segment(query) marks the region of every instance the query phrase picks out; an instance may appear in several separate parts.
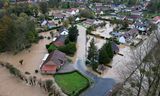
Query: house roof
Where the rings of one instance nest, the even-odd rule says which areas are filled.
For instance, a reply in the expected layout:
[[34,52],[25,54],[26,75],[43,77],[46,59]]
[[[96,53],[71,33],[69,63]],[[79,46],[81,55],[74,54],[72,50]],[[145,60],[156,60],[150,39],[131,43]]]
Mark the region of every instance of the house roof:
[[129,38],[130,36],[134,36],[133,35],[138,33],[139,31],[135,28],[133,29],[132,29],[127,32],[123,35],[125,38]]
[[122,35],[120,32],[110,32],[110,34],[117,37],[118,35],[118,37]]
[[56,51],[50,53],[48,57],[43,64],[44,65],[52,65],[59,66],[63,65],[66,61],[67,60],[66,57],[65,53],[62,52],[58,50],[54,50]]
[[56,46],[64,46],[64,44],[66,37],[65,35],[61,35],[56,39],[57,40],[52,43]]
[[127,18],[134,19],[140,19],[142,17],[139,15],[130,15],[132,16],[128,16]]
[[56,65],[45,65],[43,66],[42,66],[41,70],[44,71],[56,71],[57,67]]
[[50,26],[56,26],[56,24],[52,21],[48,21],[47,25]]
[[93,19],[86,19],[88,20],[84,21],[84,23],[91,25],[93,24],[95,20]]
[[139,22],[137,22],[133,25],[140,27],[146,27],[146,24]]
[[64,14],[60,13],[54,13],[53,16],[59,18],[64,18],[66,16]]
[[68,11],[66,12],[70,12],[78,10],[77,8],[71,8],[66,10]]

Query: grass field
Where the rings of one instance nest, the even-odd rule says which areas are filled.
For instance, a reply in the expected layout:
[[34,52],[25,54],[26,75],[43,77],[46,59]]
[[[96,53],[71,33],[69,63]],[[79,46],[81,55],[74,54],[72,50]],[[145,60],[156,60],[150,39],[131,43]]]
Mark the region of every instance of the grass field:
[[57,74],[54,76],[57,83],[62,89],[64,93],[68,94],[70,96],[77,96],[77,94],[78,94],[86,88],[87,88],[89,84],[89,80],[80,74],[79,72],[75,71],[74,72],[65,74]]

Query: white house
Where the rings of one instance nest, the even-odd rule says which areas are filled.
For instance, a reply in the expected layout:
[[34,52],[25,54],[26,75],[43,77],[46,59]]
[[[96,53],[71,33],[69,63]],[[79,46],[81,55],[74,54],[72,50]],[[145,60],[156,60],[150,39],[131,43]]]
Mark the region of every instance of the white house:
[[70,8],[72,9],[69,9],[65,12],[71,15],[77,15],[79,13],[79,9],[75,8]]
[[121,36],[118,40],[120,43],[125,44],[126,42],[126,38],[125,40],[124,36]]
[[41,26],[45,26],[47,24],[47,20],[43,20],[45,21],[42,21]]

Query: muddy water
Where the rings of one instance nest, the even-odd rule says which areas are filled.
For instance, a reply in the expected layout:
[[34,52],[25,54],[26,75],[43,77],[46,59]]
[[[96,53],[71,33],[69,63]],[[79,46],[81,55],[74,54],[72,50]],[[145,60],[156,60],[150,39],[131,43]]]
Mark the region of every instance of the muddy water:
[[0,96],[48,96],[46,92],[38,87],[27,86],[26,84],[21,82],[21,81],[14,77],[10,75],[10,73],[4,68],[0,67],[0,75],[1,73],[0,78]]
[[[42,59],[47,52],[46,47],[45,49],[45,45],[50,43],[52,41],[47,39],[47,38],[44,39],[39,41],[38,44],[33,44],[31,48],[24,50],[21,52],[15,55],[12,53],[1,53],[0,56],[0,61],[8,62],[12,64],[23,72],[26,72],[27,71],[31,73],[32,75],[41,76],[40,73],[36,74],[35,75],[35,71],[37,68],[38,70],[41,63],[42,63]],[[50,33],[48,32],[44,32],[46,33],[41,33],[39,34],[47,37],[50,36]],[[21,60],[23,60],[23,64],[22,65],[18,62]]]
[[[30,73],[38,78],[41,78],[42,80],[50,78],[54,78],[51,76],[42,76],[40,73],[40,72],[36,74],[35,71],[37,68],[39,71],[40,64],[42,63],[42,59],[47,52],[45,45],[50,43],[51,41],[46,38],[44,39],[39,41],[38,44],[33,44],[31,48],[24,50],[21,52],[15,55],[11,53],[5,52],[0,54],[0,61],[8,62],[12,64],[23,72],[27,72],[26,71]],[[20,81],[19,81],[15,78],[11,76],[9,72],[7,72],[7,70],[3,68],[0,68],[0,96],[48,96],[44,91],[37,87],[31,87],[26,85]],[[46,33],[41,33],[39,34],[46,37],[50,36],[50,33],[48,32],[44,32]],[[23,60],[23,64],[22,65],[18,62],[21,60]]]

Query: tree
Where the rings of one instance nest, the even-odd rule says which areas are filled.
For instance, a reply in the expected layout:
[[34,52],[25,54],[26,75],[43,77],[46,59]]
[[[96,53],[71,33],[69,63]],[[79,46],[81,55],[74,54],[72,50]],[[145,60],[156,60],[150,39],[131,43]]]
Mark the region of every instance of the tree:
[[105,46],[106,46],[106,52],[107,52],[109,57],[112,58],[113,58],[114,53],[113,52],[112,48],[112,44],[110,40]]
[[89,34],[93,31],[95,31],[95,27],[93,26],[91,26],[87,28],[86,33]]
[[76,43],[74,42],[70,42],[64,46],[58,48],[59,50],[69,55],[73,55],[76,51]]
[[105,64],[110,62],[111,61],[111,57],[110,59],[108,52],[107,54],[106,45],[104,45],[99,51],[99,63],[101,64]]
[[[130,63],[132,63],[124,68],[125,70],[122,71],[120,75],[124,81],[123,84],[122,88],[114,93],[115,95],[113,96],[118,96],[122,95],[127,96],[159,96],[160,94],[160,73],[160,57],[159,52],[158,54],[160,48],[158,40],[160,40],[156,38],[157,40],[156,47],[154,47],[155,41],[155,36],[151,37],[145,42],[148,42],[140,46],[135,50],[132,49],[132,53],[131,59],[133,61],[129,62]],[[152,51],[150,53],[149,49],[150,50]],[[155,48],[153,49],[151,50],[151,48]],[[159,34],[155,34],[158,35],[159,37]]]
[[90,43],[90,46],[88,52],[87,60],[89,60],[89,64],[91,65],[92,69],[96,71],[96,70],[98,66],[98,58],[97,47],[95,46],[95,42],[93,38]]
[[94,18],[94,13],[91,11],[87,9],[83,9],[82,11],[81,9],[79,13],[81,17],[88,18]]
[[39,5],[40,9],[43,15],[44,14],[48,13],[48,3],[46,2],[40,2]]
[[54,8],[59,8],[61,1],[62,0],[50,0],[48,1],[49,7]]
[[38,41],[38,35],[36,31],[35,30],[34,22],[30,20],[30,19],[25,13],[21,13],[18,18],[16,15],[6,16],[4,16],[4,17],[0,19],[0,29],[1,27],[0,34],[0,38],[1,36],[0,42],[1,46],[0,47],[1,51],[11,51],[16,52],[22,50],[27,47],[31,46],[31,44]]
[[159,9],[160,11],[160,1],[158,0],[151,0],[148,6],[148,10],[152,13],[156,13],[160,12]]
[[78,35],[78,31],[77,26],[72,25],[68,30],[69,30],[69,34],[68,37],[71,42],[76,42],[77,40]]
[[57,47],[52,44],[52,45],[49,46],[48,51],[50,53],[58,49],[57,48]]
[[69,25],[69,20],[68,19],[63,21],[63,27],[64,25],[67,29]]

